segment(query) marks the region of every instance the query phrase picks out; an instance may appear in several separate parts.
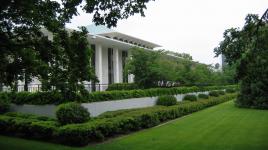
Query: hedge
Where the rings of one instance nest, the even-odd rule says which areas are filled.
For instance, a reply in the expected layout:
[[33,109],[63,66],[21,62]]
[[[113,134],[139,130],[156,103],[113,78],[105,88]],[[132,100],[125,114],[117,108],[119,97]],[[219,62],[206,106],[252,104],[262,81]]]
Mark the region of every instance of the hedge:
[[135,83],[112,83],[114,84],[109,84],[107,89],[106,90],[106,91],[121,90],[131,90],[140,89],[140,87]]
[[197,96],[193,94],[188,94],[190,95],[185,95],[183,99],[183,101],[187,101],[185,100],[192,101],[197,101]]
[[[17,104],[32,104],[36,105],[51,104],[60,104],[62,103],[75,101],[80,102],[86,102],[84,103],[93,102],[103,101],[116,100],[127,99],[131,98],[150,97],[165,95],[172,95],[188,93],[194,92],[198,92],[216,90],[220,90],[230,88],[236,89],[239,87],[236,85],[229,85],[227,86],[205,86],[199,87],[195,86],[191,87],[185,87],[163,88],[157,88],[138,90],[133,90],[111,91],[105,91],[89,93],[82,95],[78,93],[69,93],[67,96],[61,93],[55,91],[51,92],[41,92],[31,93],[27,92],[9,93],[8,96],[11,102]],[[5,93],[0,93],[0,95],[3,94]]]
[[201,99],[208,99],[209,97],[209,95],[205,94],[198,94],[198,98]]
[[58,106],[56,112],[56,116],[59,122],[64,125],[64,124],[81,123],[87,122],[90,118],[90,114],[87,110],[87,109],[82,106],[81,105],[81,104],[74,102],[68,102],[70,103],[65,103]]
[[9,110],[10,106],[10,101],[8,95],[8,93],[2,93],[4,94],[0,94],[0,114],[3,113],[7,112]]
[[5,134],[15,136],[20,136],[46,140],[61,143],[68,145],[77,146],[81,146],[86,145],[90,142],[102,141],[109,137],[114,136],[119,134],[123,134],[138,130],[145,128],[149,128],[157,125],[165,121],[177,118],[181,116],[189,114],[203,109],[220,103],[234,99],[236,96],[236,94],[226,94],[226,95],[212,98],[200,101],[181,103],[177,105],[167,107],[165,106],[157,106],[145,108],[134,109],[124,110],[113,112],[107,113],[91,120],[85,123],[77,124],[72,124],[61,126],[55,121],[44,121],[32,118],[31,117],[27,119],[19,117],[14,117],[9,114],[4,115],[0,115],[0,130],[1,134]]
[[157,105],[169,106],[176,105],[177,101],[176,97],[172,95],[162,95],[164,96],[159,96],[156,102],[156,106]]

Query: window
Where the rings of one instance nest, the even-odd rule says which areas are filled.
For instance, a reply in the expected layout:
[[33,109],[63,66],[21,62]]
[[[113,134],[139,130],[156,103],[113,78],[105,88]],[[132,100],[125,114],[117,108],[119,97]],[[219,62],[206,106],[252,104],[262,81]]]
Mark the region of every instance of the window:
[[[96,49],[94,44],[91,45],[92,52],[91,61],[91,65],[95,73],[96,64],[95,63],[95,54],[96,50],[94,49]],[[97,84],[93,81],[91,82],[92,84],[92,89],[90,90],[95,91],[96,91],[96,85],[94,84]]]
[[108,83],[110,84],[114,83],[114,76],[113,61],[113,49],[112,48],[108,48]]

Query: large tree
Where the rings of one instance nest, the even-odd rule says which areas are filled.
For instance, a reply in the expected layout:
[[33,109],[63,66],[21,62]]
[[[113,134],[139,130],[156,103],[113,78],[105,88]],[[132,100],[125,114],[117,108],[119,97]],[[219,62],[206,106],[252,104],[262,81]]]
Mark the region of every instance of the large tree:
[[163,83],[165,86],[170,81],[174,83],[178,83],[181,85],[194,85],[229,84],[234,82],[231,79],[233,74],[230,68],[225,68],[223,72],[218,71],[210,65],[203,64],[189,60],[192,57],[188,54],[184,54],[187,58],[182,58],[180,54],[176,53],[178,55],[169,55],[174,54],[169,51],[162,50],[158,51],[154,51],[146,50],[138,48],[133,48],[131,54],[131,59],[129,59],[126,70],[131,74],[134,74],[135,78],[135,82],[141,86],[147,88],[156,86],[160,85],[157,83]]
[[[6,0],[1,2],[0,9],[0,83],[15,88],[17,84],[18,80],[25,81],[25,90],[27,90],[27,85],[34,76],[44,83],[44,88],[48,90],[52,86],[59,87],[59,84],[67,83],[72,84],[71,89],[77,89],[77,83],[83,81],[88,81],[94,78],[92,70],[89,63],[90,52],[86,37],[86,32],[84,28],[79,32],[67,32],[65,28],[65,23],[70,21],[74,15],[78,15],[77,7],[81,7],[85,12],[94,14],[93,21],[97,25],[101,24],[109,27],[116,26],[118,20],[127,18],[130,16],[138,13],[144,16],[144,9],[147,9],[145,4],[151,0],[147,0],[64,0],[58,1],[46,0]],[[52,40],[42,32],[42,28],[48,30],[52,35]]]
[[241,87],[240,93],[236,101],[236,105],[243,107],[268,108],[268,60],[268,21],[268,9],[260,20],[257,15],[247,15],[244,27],[241,29],[235,28],[229,29],[224,32],[224,40],[220,44],[215,50],[216,55],[223,54],[226,58],[228,64],[237,64],[236,76],[240,81],[241,84],[240,89]]

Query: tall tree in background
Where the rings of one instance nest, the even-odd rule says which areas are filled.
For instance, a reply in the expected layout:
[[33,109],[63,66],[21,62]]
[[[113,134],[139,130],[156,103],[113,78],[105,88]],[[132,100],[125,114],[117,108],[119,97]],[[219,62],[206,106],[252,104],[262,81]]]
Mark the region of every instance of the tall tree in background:
[[240,30],[236,28],[229,29],[224,32],[224,40],[220,43],[219,47],[215,48],[216,55],[224,54],[226,58],[226,62],[229,64],[237,64],[236,75],[239,80],[240,80],[241,84],[240,89],[241,87],[240,94],[236,101],[237,106],[246,107],[263,108],[268,109],[268,60],[268,21],[268,9],[260,20],[257,15],[248,15],[245,20],[246,20],[244,27]]
[[134,74],[135,78],[135,82],[140,86],[146,88],[154,87],[155,86],[159,86],[158,82],[164,86],[171,82],[176,83],[182,85],[216,85],[229,84],[234,83],[233,78],[233,71],[228,67],[225,68],[223,72],[219,71],[210,65],[203,64],[189,60],[191,56],[188,54],[187,58],[183,58],[178,55],[169,55],[170,51],[161,50],[159,51],[151,51],[138,48],[134,48],[132,51],[132,55],[127,64],[127,69],[129,74]]
[[[140,14],[144,17],[144,9],[146,9],[146,4],[151,0],[118,0],[114,1],[106,0],[63,0],[59,1],[45,0],[7,0],[1,1],[0,10],[0,83],[9,86],[16,90],[17,80],[25,81],[25,90],[27,90],[27,85],[34,76],[44,83],[44,89],[49,90],[51,86],[59,87],[59,83],[66,83],[70,84],[80,82],[83,80],[88,81],[94,77],[88,62],[89,54],[88,44],[86,40],[86,33],[84,29],[79,33],[75,32],[68,33],[64,27],[66,22],[69,22],[73,16],[78,15],[77,8],[81,7],[86,13],[90,13],[94,15],[93,22],[97,24],[107,25],[109,27],[116,26],[118,20],[127,18],[135,14]],[[53,40],[48,38],[41,30],[43,28],[47,29],[52,34]],[[70,89],[75,89],[77,85],[72,85]]]
[[148,88],[153,87],[155,86],[157,81],[160,81],[163,77],[161,73],[159,71],[159,66],[157,62],[158,58],[160,58],[161,52],[162,51],[157,51],[157,52],[146,50],[139,48],[133,48],[131,52],[131,56],[132,58],[128,60],[127,69],[129,74],[134,74],[135,76],[135,82],[141,87]]

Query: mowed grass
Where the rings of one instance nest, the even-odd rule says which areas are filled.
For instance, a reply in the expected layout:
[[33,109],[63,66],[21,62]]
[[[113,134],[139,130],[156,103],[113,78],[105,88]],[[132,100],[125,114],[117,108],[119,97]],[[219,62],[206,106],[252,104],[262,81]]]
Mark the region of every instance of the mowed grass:
[[86,150],[159,150],[268,150],[268,111],[266,110],[243,109],[234,107],[233,102],[227,102],[178,119],[157,127],[145,130],[104,142],[105,143],[80,148],[76,148],[43,142],[0,136],[0,150],[27,150],[31,149],[38,150],[69,150],[73,149]]

